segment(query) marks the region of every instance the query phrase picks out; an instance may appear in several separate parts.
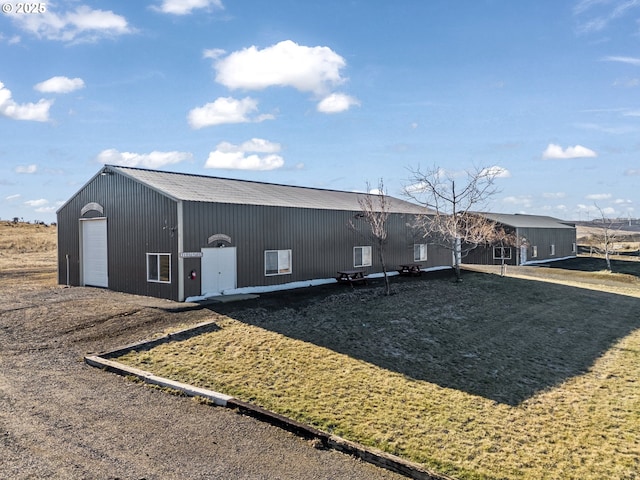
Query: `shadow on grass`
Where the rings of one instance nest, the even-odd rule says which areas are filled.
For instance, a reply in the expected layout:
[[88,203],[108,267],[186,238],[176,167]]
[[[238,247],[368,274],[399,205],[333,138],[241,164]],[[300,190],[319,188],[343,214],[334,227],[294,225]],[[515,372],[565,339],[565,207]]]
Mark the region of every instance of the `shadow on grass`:
[[511,405],[517,405],[539,392],[557,385],[588,370],[598,358],[616,342],[640,326],[639,299],[554,284],[475,273],[465,273],[461,284],[454,283],[450,275],[432,274],[410,279],[393,278],[394,296],[381,296],[382,282],[352,289],[335,285],[262,295],[259,299],[207,307],[238,320],[320,346],[407,376]]
[[[557,269],[561,269],[586,272],[600,272],[606,270],[606,262],[604,258],[590,257],[583,256],[555,262],[551,262],[541,265],[541,267],[547,267]],[[636,261],[619,260],[611,259],[612,272],[634,276],[640,279],[640,262]]]

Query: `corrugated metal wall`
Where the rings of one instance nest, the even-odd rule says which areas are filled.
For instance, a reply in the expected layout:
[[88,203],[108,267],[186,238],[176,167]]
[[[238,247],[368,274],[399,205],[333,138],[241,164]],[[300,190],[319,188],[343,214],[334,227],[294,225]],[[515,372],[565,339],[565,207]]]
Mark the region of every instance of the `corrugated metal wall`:
[[[576,241],[576,229],[551,229],[519,228],[520,235],[527,239],[529,245],[528,250],[528,261],[542,260],[566,257],[576,255],[574,248]],[[533,245],[537,247],[537,257],[532,256]],[[551,245],[555,245],[555,254],[551,255]]]
[[[103,216],[107,218],[108,249],[108,268],[109,288],[118,291],[178,300],[178,288],[177,215],[176,202],[117,173],[96,176],[58,212],[58,237],[59,283],[67,284],[67,254],[69,258],[68,276],[70,285],[81,285],[80,262],[80,239],[79,224],[81,218]],[[146,253],[171,253],[172,284],[147,282]],[[103,214],[93,210],[82,214],[83,207],[93,201],[103,207]]]
[[[179,203],[116,172],[104,175],[97,175],[58,211],[58,236],[59,284],[81,285],[80,222],[82,218],[106,217],[108,241],[108,284],[112,290],[176,300],[182,299],[178,281],[184,281],[184,297],[200,295],[201,261],[198,257],[179,260],[178,241]],[[202,248],[213,247],[207,241],[212,234],[223,234],[231,237],[231,245],[237,247],[237,287],[271,285],[336,276],[337,270],[354,269],[353,247],[372,245],[372,266],[365,268],[369,274],[381,271],[377,247],[369,235],[368,225],[356,216],[360,212],[195,202],[182,202],[182,219],[184,234],[181,248],[182,252],[200,252]],[[388,224],[389,238],[385,247],[386,263],[390,272],[403,263],[413,263],[413,244],[428,242],[415,237],[415,232],[409,225],[413,218],[398,214],[391,214]],[[147,253],[171,253],[171,284],[147,281]],[[292,249],[292,274],[265,276],[264,250],[281,250]],[[427,266],[451,265],[451,253],[429,244]],[[83,207],[92,203],[99,205],[104,212],[90,210],[83,213]],[[184,278],[179,278],[179,261],[184,265]],[[187,278],[192,269],[196,272],[196,279]],[[351,220],[357,227],[356,231],[350,225]]]
[[[575,229],[529,228],[518,228],[518,235],[526,239],[528,244],[527,251],[527,261],[537,261],[557,259],[571,256],[577,253],[573,250],[576,240],[576,233]],[[463,263],[474,264],[499,265],[503,261],[493,258],[493,247],[478,247],[469,253],[469,255],[463,259]],[[515,265],[520,263],[520,249],[512,246],[512,259],[504,261],[506,264]],[[533,256],[533,246],[537,247],[537,256]],[[551,255],[551,245],[555,246],[555,253]]]
[[[369,236],[365,222],[356,218],[356,212],[296,208],[184,202],[184,222],[185,230],[184,251],[198,251],[209,246],[207,240],[212,234],[228,234],[232,240],[231,245],[237,247],[238,269],[238,286],[271,285],[313,279],[334,277],[339,269],[354,269],[353,247],[372,245],[373,266],[365,268],[370,273],[381,271],[377,248]],[[413,244],[425,242],[414,239],[414,230],[406,224],[412,219],[398,214],[392,214],[388,222],[389,239],[385,248],[386,260],[389,269],[394,269],[401,263],[413,263]],[[292,249],[292,274],[266,277],[264,271],[264,251]],[[429,245],[427,266],[440,265],[450,265],[450,256]],[[350,227],[351,219],[362,233]],[[188,297],[192,287],[188,286],[185,292]],[[190,267],[185,264],[185,271]]]

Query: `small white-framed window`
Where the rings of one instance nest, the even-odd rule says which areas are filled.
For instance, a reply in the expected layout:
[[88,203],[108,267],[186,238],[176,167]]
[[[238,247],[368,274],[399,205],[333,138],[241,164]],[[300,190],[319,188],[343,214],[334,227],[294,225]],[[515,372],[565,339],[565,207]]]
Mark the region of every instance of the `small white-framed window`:
[[354,249],[354,267],[364,267],[372,265],[372,246],[355,246]]
[[538,255],[538,247],[536,246],[532,246],[531,254],[532,258],[536,258]]
[[554,256],[556,254],[555,249],[555,244],[551,244],[550,246],[550,250],[549,251],[551,256]]
[[167,283],[171,283],[171,254],[163,253],[146,253],[147,261],[147,282]]
[[418,262],[421,261],[426,261],[427,259],[427,245],[425,244],[414,244],[414,261]]
[[292,250],[288,249],[289,250],[265,250],[265,276],[283,275],[292,273]]
[[572,253],[576,253],[577,249],[577,245],[574,241],[574,243],[572,243]]
[[496,259],[502,259],[509,260],[512,258],[511,255],[511,247],[494,247],[493,250],[493,258]]

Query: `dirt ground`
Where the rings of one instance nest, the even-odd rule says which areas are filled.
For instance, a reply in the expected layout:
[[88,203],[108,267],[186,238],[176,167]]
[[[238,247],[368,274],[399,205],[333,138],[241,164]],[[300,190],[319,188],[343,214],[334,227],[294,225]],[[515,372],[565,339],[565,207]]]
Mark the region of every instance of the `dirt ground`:
[[89,288],[64,288],[54,284],[55,267],[51,261],[21,256],[20,262],[8,261],[12,257],[5,248],[0,263],[0,479],[11,479],[392,479],[402,477],[336,452],[316,449],[308,442],[280,429],[224,408],[207,406],[190,399],[172,395],[87,366],[82,359],[87,353],[104,351],[144,339],[169,328],[195,323],[213,315],[210,310],[185,310],[183,304]]

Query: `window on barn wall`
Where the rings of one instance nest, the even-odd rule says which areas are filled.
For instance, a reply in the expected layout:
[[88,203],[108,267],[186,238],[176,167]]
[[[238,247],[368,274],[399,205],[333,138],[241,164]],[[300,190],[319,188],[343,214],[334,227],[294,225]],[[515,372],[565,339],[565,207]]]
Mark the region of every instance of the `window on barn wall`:
[[577,249],[577,245],[574,241],[574,243],[572,243],[572,253],[576,253]]
[[292,250],[269,250],[265,251],[265,276],[288,274],[292,274],[292,265],[291,258]]
[[511,247],[494,247],[493,250],[493,258],[496,259],[502,259],[509,260],[512,258],[511,255]]
[[372,246],[358,246],[354,248],[354,267],[364,267],[372,265]]
[[555,255],[555,244],[551,244],[550,247],[550,255],[553,256]]
[[170,283],[171,279],[171,254],[149,253],[147,255],[147,281],[151,282]]
[[427,245],[425,244],[414,244],[414,261],[418,262],[421,261],[426,261],[427,259]]
[[538,247],[536,246],[532,246],[532,251],[531,255],[533,259],[534,258],[538,256]]

